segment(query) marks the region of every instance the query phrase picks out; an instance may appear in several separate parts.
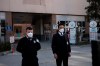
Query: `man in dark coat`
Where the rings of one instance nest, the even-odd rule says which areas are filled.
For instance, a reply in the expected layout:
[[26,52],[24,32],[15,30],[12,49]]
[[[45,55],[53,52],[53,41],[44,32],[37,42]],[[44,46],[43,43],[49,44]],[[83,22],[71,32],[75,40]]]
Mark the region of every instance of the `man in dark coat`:
[[39,66],[38,61],[37,55],[37,51],[40,50],[41,47],[38,39],[34,37],[33,36],[33,29],[31,27],[27,27],[26,30],[26,36],[20,39],[17,46],[16,50],[21,53],[22,53],[22,66]]
[[56,60],[56,62],[57,66],[61,66],[63,61],[63,66],[68,66],[68,58],[70,55],[71,50],[69,42],[69,38],[68,38],[67,34],[64,34],[65,30],[64,32],[64,26],[65,25],[61,24],[58,26],[58,29],[57,33],[53,35],[52,42],[52,47],[51,45],[52,49],[53,52],[54,56],[54,57]]

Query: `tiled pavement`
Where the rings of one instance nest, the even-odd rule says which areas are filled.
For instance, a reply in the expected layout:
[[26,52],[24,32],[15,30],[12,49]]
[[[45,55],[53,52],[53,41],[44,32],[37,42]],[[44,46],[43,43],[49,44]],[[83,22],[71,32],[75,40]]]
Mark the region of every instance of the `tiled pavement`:
[[[69,59],[69,66],[92,66],[91,53],[91,49],[90,45],[86,45],[82,46],[71,46],[72,51],[71,56]],[[50,45],[50,42],[41,42],[42,49],[38,52],[39,64],[41,66],[56,66],[54,57],[53,56]],[[21,66],[21,54],[17,52],[13,53],[12,55],[12,53],[6,54],[8,55],[0,56],[0,66]]]

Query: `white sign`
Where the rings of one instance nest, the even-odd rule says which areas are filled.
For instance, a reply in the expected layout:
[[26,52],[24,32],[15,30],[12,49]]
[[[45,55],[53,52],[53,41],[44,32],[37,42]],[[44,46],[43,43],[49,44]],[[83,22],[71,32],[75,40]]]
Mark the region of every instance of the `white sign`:
[[93,40],[97,40],[98,39],[97,34],[96,32],[91,32],[90,35],[90,41]]
[[97,24],[96,21],[91,21],[90,24],[90,30],[89,28],[90,32],[90,41],[93,40],[98,40],[97,31],[97,26],[96,28]]
[[95,21],[91,21],[90,23],[90,27],[93,28],[95,28],[97,26],[97,22]]
[[58,25],[57,24],[53,24],[53,29],[58,29]]
[[70,29],[71,28],[75,28],[76,25],[74,21],[71,21],[69,24]]
[[10,36],[10,43],[14,43],[15,41],[14,36]]
[[0,19],[5,19],[3,20],[7,19],[5,17],[5,13],[4,12],[0,12]]
[[97,27],[95,28],[90,28],[90,32],[97,32]]
[[76,28],[72,28],[74,29],[70,29],[70,43],[75,44],[76,42]]

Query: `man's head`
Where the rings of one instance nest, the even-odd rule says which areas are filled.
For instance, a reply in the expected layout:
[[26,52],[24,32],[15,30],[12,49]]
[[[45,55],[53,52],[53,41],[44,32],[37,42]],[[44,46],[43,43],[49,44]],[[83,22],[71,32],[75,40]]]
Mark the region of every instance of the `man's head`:
[[33,36],[33,31],[32,27],[27,27],[26,29],[26,33],[27,37],[32,38]]
[[59,32],[62,32],[63,34],[64,30],[64,25],[63,24],[59,24],[58,27]]

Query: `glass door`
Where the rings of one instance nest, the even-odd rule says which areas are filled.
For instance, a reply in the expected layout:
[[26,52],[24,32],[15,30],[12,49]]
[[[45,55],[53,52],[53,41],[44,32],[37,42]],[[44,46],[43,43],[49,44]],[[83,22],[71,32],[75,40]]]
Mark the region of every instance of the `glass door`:
[[21,37],[22,27],[20,26],[14,26],[14,32],[16,39],[20,39]]

